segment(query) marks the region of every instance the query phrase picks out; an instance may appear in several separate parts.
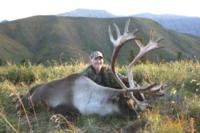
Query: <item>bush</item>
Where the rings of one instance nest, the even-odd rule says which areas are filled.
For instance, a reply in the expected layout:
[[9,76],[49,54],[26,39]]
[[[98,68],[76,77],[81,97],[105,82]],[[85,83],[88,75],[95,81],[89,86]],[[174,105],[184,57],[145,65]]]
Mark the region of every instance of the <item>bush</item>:
[[32,67],[29,67],[27,68],[23,66],[18,66],[20,67],[16,67],[16,69],[12,71],[9,71],[6,76],[6,79],[14,83],[16,83],[23,82],[27,84],[31,84],[31,83],[35,82],[36,78],[32,69]]

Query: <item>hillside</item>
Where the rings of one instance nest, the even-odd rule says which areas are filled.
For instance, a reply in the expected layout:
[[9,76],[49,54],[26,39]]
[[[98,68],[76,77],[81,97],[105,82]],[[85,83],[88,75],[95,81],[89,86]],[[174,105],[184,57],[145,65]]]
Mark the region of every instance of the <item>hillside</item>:
[[[131,15],[134,17],[139,17],[151,19],[157,22],[163,26],[164,27],[168,29],[174,30],[178,32],[190,34],[200,37],[200,18],[196,17],[180,16],[176,15],[172,15],[168,14],[158,15],[147,13],[140,13],[142,14]],[[72,11],[60,14],[58,14],[62,16],[81,17],[88,17],[105,18],[121,17],[123,16],[116,16],[106,11],[102,10],[97,10],[81,9],[77,9]]]
[[[88,60],[88,54],[93,50],[99,50],[105,53],[105,57],[107,62],[109,62],[111,56],[112,46],[109,40],[108,33],[108,26],[115,22],[122,28],[124,27],[125,23],[128,18],[105,18],[107,19],[99,18],[84,18],[74,17],[52,16],[37,16],[28,18],[9,22],[0,23],[0,56],[1,60],[7,60],[12,61],[19,62],[25,59],[29,59],[33,62],[38,63],[43,63],[49,60],[66,61],[70,61],[79,59]],[[143,39],[145,43],[148,41],[149,36],[149,32],[152,28],[159,37],[163,37],[165,40],[161,42],[161,46],[164,46],[165,48],[156,51],[152,54],[148,54],[148,56],[146,57],[156,60],[163,58],[167,60],[172,59],[176,59],[178,54],[184,57],[191,58],[195,56],[199,58],[200,56],[200,39],[196,37],[187,35],[164,29],[164,28],[157,23],[153,21],[148,19],[138,18],[131,18],[130,28],[129,26],[130,31],[136,28],[140,31],[137,35]],[[128,45],[123,48],[119,59],[119,63],[128,63],[127,58],[129,58],[131,53],[135,54],[136,48],[130,45]],[[114,28],[112,27],[112,28],[114,32]]]
[[166,28],[174,30],[179,32],[191,34],[196,36],[200,37],[200,18],[196,17],[177,16],[173,15],[157,15],[146,13],[142,14],[138,14],[133,16],[139,17],[148,18],[158,22],[159,23]]

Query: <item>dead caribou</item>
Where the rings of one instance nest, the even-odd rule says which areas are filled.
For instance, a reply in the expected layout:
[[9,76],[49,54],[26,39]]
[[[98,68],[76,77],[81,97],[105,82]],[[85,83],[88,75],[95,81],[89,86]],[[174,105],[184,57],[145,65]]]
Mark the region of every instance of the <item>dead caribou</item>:
[[[131,70],[133,65],[146,53],[155,49],[159,48],[158,43],[162,40],[153,38],[152,32],[150,35],[150,39],[147,45],[143,45],[139,38],[136,37],[137,29],[133,32],[129,32],[128,27],[129,27],[130,19],[126,23],[123,34],[121,34],[118,27],[114,22],[114,26],[116,29],[117,39],[114,38],[111,32],[111,28],[109,26],[109,36],[114,48],[112,55],[112,59],[111,64],[112,71],[117,81],[120,85],[122,89],[118,89],[100,86],[88,78],[80,75],[78,73],[70,75],[61,79],[56,80],[33,87],[22,99],[25,108],[30,108],[32,104],[35,107],[37,103],[42,102],[48,109],[53,111],[56,113],[60,113],[65,115],[68,112],[72,112],[79,113],[83,115],[97,114],[103,116],[116,113],[119,114],[127,113],[123,111],[128,109],[128,106],[126,102],[122,102],[123,97],[119,98],[121,95],[126,93],[126,99],[132,99],[139,108],[141,110],[145,110],[149,105],[146,99],[140,100],[137,99],[134,94],[139,93],[142,95],[153,95],[158,96],[163,95],[163,91],[164,85],[160,85],[154,84],[147,87],[142,87],[137,84],[133,79],[132,71]],[[134,41],[140,50],[136,57],[132,61],[127,67],[127,75],[129,84],[129,88],[124,84],[118,76],[115,71],[115,62],[118,55],[120,49],[126,42],[131,40]],[[112,100],[117,98],[118,96],[119,100]],[[21,106],[19,102],[17,108]]]

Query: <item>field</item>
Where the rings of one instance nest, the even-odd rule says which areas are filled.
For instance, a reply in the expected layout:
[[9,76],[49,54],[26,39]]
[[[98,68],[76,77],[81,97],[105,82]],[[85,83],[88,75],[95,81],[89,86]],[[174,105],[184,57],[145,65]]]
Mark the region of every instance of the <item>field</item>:
[[[76,133],[76,132],[95,133],[107,133],[111,132],[118,133],[128,132],[149,133],[191,133],[200,132],[200,65],[198,61],[177,61],[175,62],[161,63],[157,64],[151,63],[138,64],[133,69],[134,79],[141,84],[145,85],[156,82],[157,83],[167,83],[168,87],[166,95],[157,99],[152,101],[152,110],[144,112],[138,112],[137,118],[130,118],[115,116],[99,117],[101,116],[82,116],[77,120],[76,124],[71,124],[67,119],[62,116],[53,114],[43,109],[36,109],[35,115],[32,113],[27,112],[27,116],[19,117],[15,108],[15,101],[19,95],[24,94],[28,89],[32,85],[49,81],[66,76],[72,73],[78,72],[84,68],[86,64],[78,62],[71,64],[64,64],[60,65],[56,63],[47,67],[40,65],[33,65],[29,63],[22,65],[11,64],[9,65],[0,67],[0,132],[27,132],[42,133],[46,132],[55,133],[71,132]],[[117,71],[123,74],[125,73],[124,67],[117,66]]]

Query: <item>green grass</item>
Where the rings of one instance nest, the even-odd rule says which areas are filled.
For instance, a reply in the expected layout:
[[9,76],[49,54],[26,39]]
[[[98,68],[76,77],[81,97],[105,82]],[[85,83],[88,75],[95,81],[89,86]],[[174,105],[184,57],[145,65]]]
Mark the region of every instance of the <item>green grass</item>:
[[[36,110],[38,122],[32,113],[28,113],[29,120],[30,119],[33,131],[38,133],[51,132],[61,133],[66,132],[84,132],[91,133],[132,131],[134,126],[138,124],[142,127],[138,132],[143,133],[182,133],[195,131],[200,133],[200,66],[199,62],[187,61],[178,61],[174,62],[155,64],[153,63],[139,64],[133,67],[134,79],[142,84],[150,84],[155,82],[160,83],[168,83],[168,89],[166,92],[166,96],[160,98],[152,102],[153,109],[145,112],[139,112],[138,119],[133,119],[115,116],[100,117],[100,116],[80,116],[76,124],[69,124],[67,120],[64,118],[58,118],[60,123],[56,123],[51,120],[50,119],[53,114],[44,110]],[[9,65],[0,67],[0,132],[30,132],[27,121],[25,117],[19,118],[15,109],[16,91],[23,95],[31,85],[49,81],[66,76],[72,73],[78,72],[85,68],[87,64],[76,62],[73,64],[64,64],[60,65],[56,63],[47,67],[40,65],[35,66],[30,64],[22,65]],[[117,70],[121,73],[125,73],[125,67],[118,67]],[[64,128],[67,122],[68,124],[69,128]],[[145,125],[141,124],[145,121]]]

